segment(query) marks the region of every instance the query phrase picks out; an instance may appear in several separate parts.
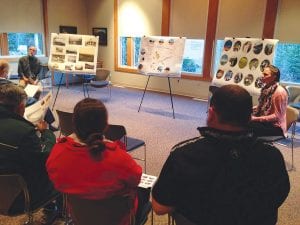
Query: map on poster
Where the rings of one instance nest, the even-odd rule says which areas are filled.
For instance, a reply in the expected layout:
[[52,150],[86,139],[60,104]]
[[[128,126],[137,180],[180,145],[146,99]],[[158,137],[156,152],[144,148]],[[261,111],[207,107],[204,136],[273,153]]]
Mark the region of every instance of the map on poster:
[[141,74],[158,76],[167,77],[181,77],[181,72],[185,42],[186,38],[182,37],[171,37],[149,36],[143,36],[141,42],[141,44],[138,69]]
[[225,37],[223,49],[220,60],[218,69],[212,80],[212,85],[220,87],[220,86],[228,84],[236,84],[242,86],[252,94],[256,95],[260,95],[260,90],[262,86],[261,78],[264,67],[273,63],[274,52],[278,40],[274,39],[243,38],[233,38]]
[[60,71],[65,72],[73,72],[79,74],[96,74],[96,67],[98,51],[98,47],[99,37],[88,35],[82,35],[62,33],[59,34],[55,33],[51,33],[50,55],[48,64],[49,68]]

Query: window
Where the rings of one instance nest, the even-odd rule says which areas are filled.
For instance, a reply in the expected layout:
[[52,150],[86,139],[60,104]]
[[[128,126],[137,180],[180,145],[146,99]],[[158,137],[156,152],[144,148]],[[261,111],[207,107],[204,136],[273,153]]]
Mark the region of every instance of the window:
[[214,58],[213,69],[213,74],[216,74],[217,70],[219,66],[220,59],[224,44],[224,40],[218,40],[216,41],[215,50]]
[[280,43],[280,41],[277,45],[275,53],[274,64],[280,69],[281,75],[281,82],[285,82],[298,83],[300,84],[300,44],[284,43]]
[[182,72],[193,73],[198,74],[196,75],[202,74],[203,59],[204,49],[204,40],[196,39],[186,39],[184,53],[183,57]]
[[6,45],[7,51],[3,51],[3,48],[2,51],[2,55],[16,56],[25,55],[27,54],[27,48],[31,45],[36,46],[37,50],[37,55],[42,55],[44,54],[43,45],[43,41],[42,34],[40,33],[4,33],[5,35],[0,36],[5,40],[1,40],[4,42],[2,43],[7,43],[7,47]]
[[120,62],[121,66],[128,66],[127,61],[127,39],[129,38],[125,37],[120,37],[120,50],[121,48],[120,57]]
[[120,55],[120,65],[123,66],[127,66],[135,68],[137,68],[138,64],[140,47],[141,43],[141,38],[139,37],[120,37],[120,50],[121,48]]

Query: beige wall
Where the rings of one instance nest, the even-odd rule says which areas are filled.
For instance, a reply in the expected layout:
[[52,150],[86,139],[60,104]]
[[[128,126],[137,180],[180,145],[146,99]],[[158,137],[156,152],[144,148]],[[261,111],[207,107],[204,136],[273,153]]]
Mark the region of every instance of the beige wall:
[[257,38],[262,37],[263,25],[266,4],[266,0],[244,0],[240,1],[232,0],[220,0],[219,9],[219,15],[218,20],[217,31],[216,35],[217,39],[224,39],[224,37],[250,37]]
[[92,27],[107,27],[107,46],[99,46],[98,53],[98,58],[104,61],[104,67],[108,68],[112,70],[114,67],[114,21],[113,23],[114,16],[113,12],[114,8],[113,0],[90,0],[86,2],[87,12],[88,26],[87,28],[91,35]]
[[280,0],[279,3],[279,7],[278,11],[277,22],[275,30],[275,38],[276,38],[283,42],[290,42],[299,43],[300,41],[300,31],[299,27],[300,15],[300,1],[298,0]]
[[196,1],[186,0],[172,0],[171,3],[171,11],[170,32],[170,36],[182,36],[192,38],[205,39],[206,33],[207,20],[208,10],[208,4],[209,0],[200,0]]
[[43,31],[42,9],[41,0],[1,0],[0,27],[0,32],[38,32],[42,33]]

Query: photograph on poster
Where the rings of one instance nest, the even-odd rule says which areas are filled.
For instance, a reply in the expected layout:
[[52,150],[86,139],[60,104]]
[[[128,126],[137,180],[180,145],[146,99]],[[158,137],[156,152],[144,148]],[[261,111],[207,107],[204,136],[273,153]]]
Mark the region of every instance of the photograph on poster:
[[85,41],[85,46],[91,46],[96,47],[96,42],[97,44],[96,40],[98,39],[94,38],[90,38],[86,40]]
[[254,54],[260,54],[263,48],[263,44],[260,40],[259,42],[256,42],[253,47],[253,50]]
[[65,55],[53,54],[52,55],[52,62],[64,63],[65,61]]
[[69,38],[69,44],[72,45],[82,45],[82,37],[77,35],[76,36],[74,35],[70,35]]
[[232,78],[233,74],[234,73],[230,70],[226,72],[225,77],[224,76],[225,81],[230,81]]
[[92,33],[94,36],[98,36],[99,38],[99,45],[103,45],[106,46],[107,44],[107,28],[92,28]]
[[74,48],[70,46],[69,45],[66,49],[66,54],[77,54],[77,48]]
[[66,39],[61,37],[57,37],[59,36],[53,38],[53,45],[64,46],[66,45]]
[[71,62],[75,63],[76,61],[76,55],[68,55],[67,57],[67,61],[70,62]]
[[85,69],[94,69],[95,68],[94,64],[89,63],[85,63]]
[[236,83],[240,83],[243,78],[243,74],[239,72],[240,73],[237,73],[234,77],[234,82]]

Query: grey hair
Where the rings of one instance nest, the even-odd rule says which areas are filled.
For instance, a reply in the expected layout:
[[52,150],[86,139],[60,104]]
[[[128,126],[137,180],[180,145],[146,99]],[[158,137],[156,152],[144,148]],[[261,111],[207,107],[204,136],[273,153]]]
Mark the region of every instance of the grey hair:
[[2,105],[8,109],[12,111],[14,111],[21,103],[27,99],[27,95],[23,89],[19,87],[15,84],[11,83],[8,84],[0,85],[0,105]]

